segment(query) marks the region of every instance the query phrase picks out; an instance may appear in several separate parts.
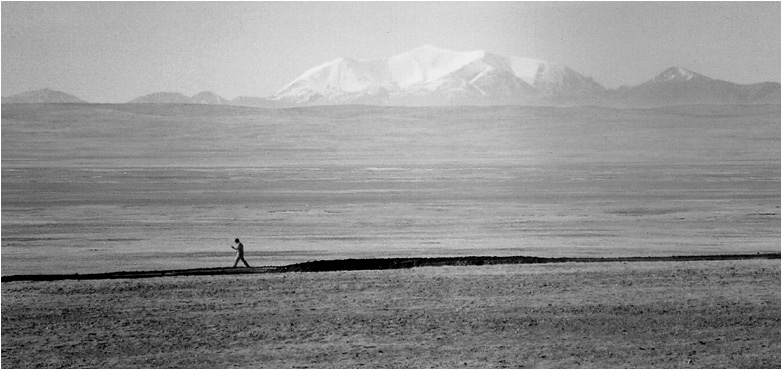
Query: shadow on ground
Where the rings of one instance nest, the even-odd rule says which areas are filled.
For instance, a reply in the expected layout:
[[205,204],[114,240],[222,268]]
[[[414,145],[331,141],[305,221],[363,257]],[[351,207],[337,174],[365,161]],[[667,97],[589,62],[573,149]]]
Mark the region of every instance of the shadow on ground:
[[206,268],[150,271],[126,271],[90,274],[47,274],[2,276],[2,282],[25,281],[88,280],[113,279],[132,279],[174,276],[228,275],[271,273],[370,270],[405,269],[417,267],[440,266],[471,266],[509,264],[537,264],[575,262],[588,263],[611,262],[653,262],[766,259],[780,259],[780,253],[734,254],[650,257],[575,258],[566,257],[558,258],[550,258],[523,256],[500,257],[488,256],[413,258],[380,258],[329,260],[313,261],[275,267],[225,268]]

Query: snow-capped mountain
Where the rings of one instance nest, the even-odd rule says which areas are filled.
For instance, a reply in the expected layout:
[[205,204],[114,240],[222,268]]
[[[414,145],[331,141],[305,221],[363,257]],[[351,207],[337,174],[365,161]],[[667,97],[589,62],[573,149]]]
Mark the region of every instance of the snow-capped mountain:
[[[266,98],[241,96],[229,101],[207,90],[191,97],[175,92],[158,92],[133,99],[128,103],[167,104],[215,104],[275,108],[309,105],[353,104],[430,106],[443,105],[533,105],[564,106],[591,105],[629,108],[698,104],[780,104],[780,82],[766,82],[744,85],[711,78],[678,66],[669,68],[651,79],[636,86],[606,89],[594,81],[564,66],[532,59],[494,54],[483,51],[457,52],[426,45],[387,59],[359,60],[340,58],[310,69],[280,90],[276,95]],[[80,98],[47,88],[1,98],[3,103],[85,103]]]
[[2,103],[8,104],[21,103],[33,104],[34,103],[85,103],[85,101],[75,96],[59,91],[48,89],[38,89],[40,90],[29,91],[13,95],[6,97],[2,97]]
[[494,54],[483,51],[457,52],[426,45],[387,59],[360,60],[340,58],[308,70],[277,93],[272,99],[296,104],[364,104],[416,105],[469,104],[503,104],[539,102],[554,98],[573,97],[603,92],[604,88],[595,82],[564,66],[532,59]]
[[704,79],[705,77],[699,74],[677,66],[667,69],[657,76],[650,80],[644,84],[650,85],[651,84],[668,83],[672,82],[677,83],[689,81],[692,81],[693,79],[700,80]]
[[780,83],[766,83],[742,85],[711,78],[680,67],[671,67],[652,79],[637,86],[620,88],[609,93],[612,103],[624,106],[656,106],[694,104],[778,104],[780,100]]

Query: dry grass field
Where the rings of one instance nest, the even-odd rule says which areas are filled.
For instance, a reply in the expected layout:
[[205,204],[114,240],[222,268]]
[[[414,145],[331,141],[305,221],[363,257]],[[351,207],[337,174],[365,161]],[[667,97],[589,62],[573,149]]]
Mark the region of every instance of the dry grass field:
[[[637,110],[509,107],[449,108],[325,107],[273,110],[220,106],[96,105],[2,105],[2,275],[87,273],[229,266],[233,261],[232,240],[241,237],[251,266],[276,266],[313,260],[374,257],[491,256],[592,257],[780,253],[780,106],[684,107]],[[597,263],[418,268],[406,270],[274,274],[85,281],[7,282],[2,284],[2,367],[699,367],[780,367],[780,260],[746,261]]]

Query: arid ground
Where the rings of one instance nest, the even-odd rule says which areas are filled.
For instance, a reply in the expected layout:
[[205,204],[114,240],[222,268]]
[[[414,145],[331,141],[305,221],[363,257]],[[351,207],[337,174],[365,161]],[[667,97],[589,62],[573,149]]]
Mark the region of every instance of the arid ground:
[[[2,275],[88,273],[230,266],[233,261],[232,240],[241,237],[253,266],[276,266],[313,260],[352,258],[462,256],[600,257],[780,253],[780,106],[709,107],[705,106],[647,109],[490,107],[440,108],[328,107],[270,110],[221,106],[94,105],[2,105]],[[598,263],[419,268],[403,270],[273,274],[85,281],[9,282],[2,283],[2,367],[19,367],[776,367],[780,366],[780,260]]]
[[666,256],[670,255],[775,252],[780,251],[780,106],[711,107],[703,106],[635,110],[588,108],[473,107],[445,108],[326,107],[283,110],[269,110],[222,106],[94,105],[2,105],[2,274],[75,273],[231,266],[233,238],[242,238],[250,265],[277,265],[333,258],[490,255],[557,257]]
[[744,261],[596,263],[418,268],[403,270],[268,274],[237,276],[152,278],[135,280],[109,280],[3,283],[2,288],[2,363],[4,368],[69,367],[123,368],[144,367],[222,368],[227,367],[272,368],[305,367],[462,368],[507,367],[780,368],[780,267],[779,260]]

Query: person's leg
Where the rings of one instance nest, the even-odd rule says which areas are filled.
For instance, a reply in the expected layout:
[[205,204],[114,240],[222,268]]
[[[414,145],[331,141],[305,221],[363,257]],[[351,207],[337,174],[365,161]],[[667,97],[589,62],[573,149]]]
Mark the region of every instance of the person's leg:
[[243,258],[241,255],[237,254],[233,265],[232,267],[234,268],[237,267],[238,263],[240,259],[244,259]]
[[249,268],[250,266],[246,261],[242,255],[241,260],[244,264],[245,266]]

